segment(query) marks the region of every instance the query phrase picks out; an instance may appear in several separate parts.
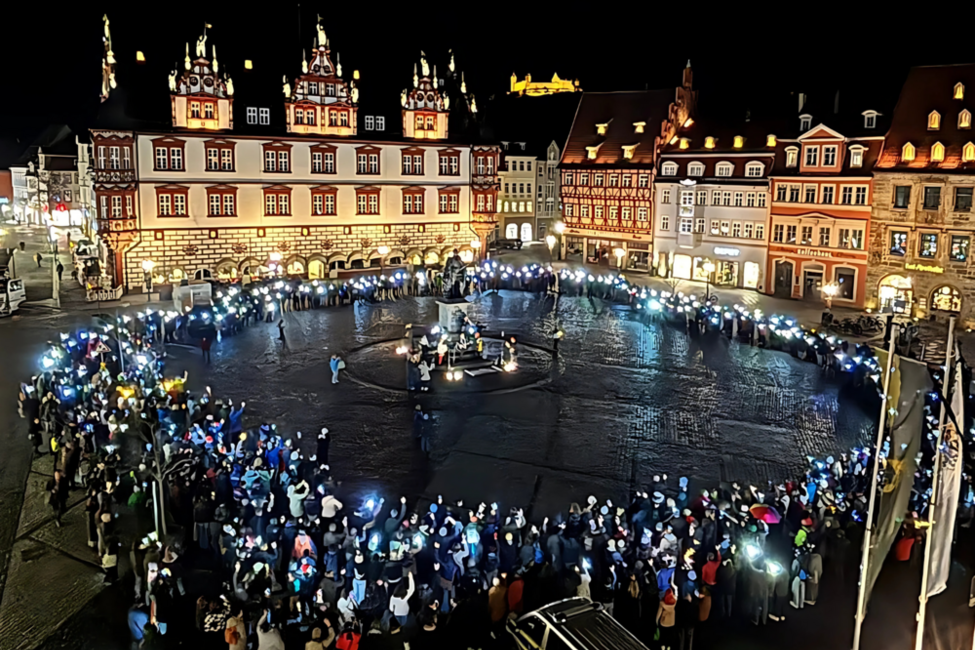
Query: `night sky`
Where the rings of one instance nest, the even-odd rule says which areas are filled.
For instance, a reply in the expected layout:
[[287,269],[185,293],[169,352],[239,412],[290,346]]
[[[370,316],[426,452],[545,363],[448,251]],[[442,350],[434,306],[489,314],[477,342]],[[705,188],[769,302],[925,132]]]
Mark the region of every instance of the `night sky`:
[[[346,70],[360,69],[362,93],[396,93],[408,84],[421,48],[432,62],[447,65],[447,49],[452,47],[469,86],[481,103],[506,90],[511,71],[544,79],[556,71],[564,78],[578,78],[586,91],[674,87],[688,58],[694,63],[696,85],[707,100],[758,103],[767,92],[786,93],[864,81],[896,92],[908,65],[971,62],[975,56],[966,51],[972,38],[957,26],[975,23],[974,3],[939,4],[937,15],[926,18],[916,11],[907,16],[872,3],[853,9],[854,3],[775,3],[765,9],[758,3],[729,3],[719,10],[710,3],[613,2],[478,3],[282,2],[193,3],[95,2],[44,5],[51,21],[36,24],[7,21],[0,44],[11,80],[0,105],[1,130],[30,121],[83,121],[98,93],[102,13],[109,13],[117,58],[133,56],[136,48],[172,67],[181,61],[185,41],[195,42],[206,22],[213,24],[208,44],[216,44],[221,63],[233,72],[247,57],[264,70],[293,77],[300,69],[301,47],[311,48],[316,13],[323,14],[323,25]],[[41,70],[55,71],[56,90],[38,78]]]

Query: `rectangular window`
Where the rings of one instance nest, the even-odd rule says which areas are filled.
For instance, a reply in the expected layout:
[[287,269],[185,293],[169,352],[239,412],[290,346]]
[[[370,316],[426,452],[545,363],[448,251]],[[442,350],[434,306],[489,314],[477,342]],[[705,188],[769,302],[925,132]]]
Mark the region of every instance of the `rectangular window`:
[[120,168],[119,147],[115,146],[110,147],[110,169],[116,170]]
[[732,202],[732,191],[723,191],[723,198],[722,205],[727,206],[731,206]]
[[584,218],[589,218],[590,214],[590,206],[588,205],[584,205],[580,206],[580,216]]
[[357,173],[362,174],[366,174],[368,170],[368,156],[365,154],[357,154]]
[[449,169],[449,158],[445,156],[440,156],[439,161],[439,171],[440,175],[448,175]]
[[65,202],[72,202],[72,191],[69,189],[65,189],[64,192],[64,197],[63,197]]
[[182,194],[174,194],[173,197],[173,214],[178,215],[186,215],[186,196]]
[[866,205],[867,201],[867,187],[856,187],[855,190],[855,205]]
[[951,238],[950,260],[957,262],[963,262],[967,261],[968,249],[969,249],[970,239],[968,236],[954,235]]
[[208,102],[204,104],[204,115],[205,119],[214,119],[214,108],[213,104]]
[[384,116],[376,116],[376,131],[384,131],[385,127],[385,120]]
[[827,145],[823,147],[823,166],[831,167],[836,165],[837,145]]
[[688,217],[684,217],[679,220],[679,232],[683,234],[687,234],[692,232],[693,226],[693,219]]
[[338,116],[337,111],[331,110],[328,111],[329,121],[329,126],[338,126]]
[[907,249],[907,243],[908,233],[901,231],[891,231],[890,236],[890,254],[896,256],[902,257],[906,255]]
[[289,152],[285,151],[279,151],[278,154],[278,172],[289,172],[290,170]]
[[323,156],[322,152],[312,152],[312,171],[315,173],[321,173],[323,170]]
[[420,175],[424,174],[423,155],[421,154],[415,154],[413,157],[413,163],[414,173]]
[[[624,174],[622,177],[622,187],[627,188],[632,187],[632,175],[628,174]],[[550,172],[552,171],[550,168]]]
[[268,108],[259,108],[259,121],[260,125],[270,125],[270,112]]
[[[609,206],[609,215],[610,219],[614,221],[618,220],[618,206]],[[531,202],[527,205],[529,206],[529,210],[531,210]]]
[[897,208],[905,209],[909,207],[911,191],[911,186],[895,186],[894,191],[894,207]]
[[108,219],[109,217],[107,196],[103,194],[100,197],[100,213],[103,219]]
[[290,214],[290,205],[289,207],[290,199],[287,194],[279,194],[278,197],[278,204],[279,214],[286,215]]
[[801,236],[800,243],[803,245],[812,245],[812,233],[813,229],[812,226],[802,226],[801,231]]
[[814,167],[818,166],[818,158],[819,148],[816,146],[806,146],[805,151],[805,166]]
[[131,148],[127,146],[122,148],[123,154],[123,169],[132,169],[131,158]]
[[404,214],[413,214],[413,196],[408,194],[403,196],[403,206],[402,210]]
[[923,207],[927,210],[937,210],[940,205],[940,200],[941,188],[939,187],[928,186],[924,188],[924,198]]
[[378,154],[369,154],[369,174],[379,174],[379,159]]
[[800,185],[789,185],[789,201],[794,203],[799,202],[800,198]]
[[746,222],[744,225],[744,237],[750,239],[754,237],[754,224],[750,222]]
[[155,150],[155,160],[156,170],[166,170],[168,167],[168,160],[167,149],[163,147],[157,147]]
[[955,211],[971,211],[973,200],[973,187],[959,187],[955,189]]
[[135,216],[133,214],[133,197],[130,195],[126,195],[125,200],[126,216],[129,217]]
[[667,215],[662,215],[660,222],[660,227],[662,231],[669,231],[669,225],[670,217]]
[[786,232],[786,243],[794,244],[796,242],[797,226],[795,225],[787,225]]
[[598,219],[602,219],[604,214],[604,207],[601,205],[595,205],[594,208],[594,216]]
[[168,194],[160,194],[158,198],[158,209],[160,215],[169,215],[173,214],[172,209],[172,195]]
[[822,189],[822,203],[827,204],[832,204],[834,201],[834,192],[835,188],[832,186],[824,186]]
[[366,194],[359,194],[357,197],[357,214],[367,214],[367,202],[368,198]]
[[649,186],[649,175],[643,174],[638,176],[638,188],[645,188]]
[[831,227],[819,227],[819,244],[817,244],[821,247],[830,247]]
[[644,222],[648,221],[648,209],[645,207],[637,207],[637,221]]
[[816,203],[816,198],[817,190],[816,186],[805,186],[805,194],[804,203]]
[[938,239],[938,234],[934,233],[921,233],[919,239],[919,256],[926,258],[933,258],[937,257]]
[[265,151],[265,172],[276,172],[276,163],[277,159],[276,155],[274,151]]
[[727,236],[730,232],[730,221],[721,221],[720,228],[720,234]]
[[209,216],[217,216],[221,214],[221,206],[222,208],[221,195],[219,194],[211,194],[209,198]]
[[838,231],[839,237],[838,245],[840,248],[853,249],[863,249],[863,230],[842,228]]
[[705,233],[706,224],[706,220],[703,218],[695,218],[695,224],[694,233]]
[[746,194],[746,207],[755,207],[756,203],[756,197],[754,192],[750,192]]
[[736,207],[743,207],[743,200],[744,194],[741,192],[734,192],[734,201],[733,205]]
[[694,191],[682,191],[680,195],[680,205],[685,206],[694,206]]
[[191,118],[200,118],[200,102],[191,102],[190,106]]
[[417,194],[414,198],[414,207],[415,213],[420,214],[424,213],[424,209],[423,200],[424,198],[422,194]]
[[233,151],[229,149],[223,149],[221,152],[221,166],[222,170],[227,171],[232,171],[234,168]]
[[207,169],[210,171],[215,171],[219,170],[219,150],[215,148],[207,148]]
[[710,230],[712,235],[716,235],[720,234],[720,222],[717,220],[711,220]]
[[233,194],[223,194],[224,214],[227,215],[235,215],[235,198]]
[[345,127],[349,126],[349,116],[348,111],[342,111],[339,115],[339,125]]
[[122,204],[121,197],[117,195],[114,195],[111,197],[112,215],[113,218],[121,218],[122,214]]
[[698,190],[696,199],[697,205],[703,206],[707,205],[707,190]]
[[335,215],[336,213],[335,195],[330,194],[325,196],[325,215]]
[[97,169],[106,169],[106,146],[98,146],[97,149]]
[[732,225],[732,237],[740,238],[742,233],[742,224],[739,222],[734,222]]
[[369,214],[379,214],[378,203],[378,194],[369,194]]
[[370,131],[374,130],[374,116],[365,116],[365,121],[364,119],[365,124],[364,126],[365,130]]
[[612,187],[617,187],[619,184],[619,175],[617,174],[611,174],[609,177],[609,186]]
[[324,196],[321,194],[314,194],[312,198],[313,198],[313,215],[324,215]]
[[785,202],[787,198],[787,186],[782,184],[778,184],[776,190],[776,200],[781,202]]
[[314,126],[316,123],[316,109],[306,109],[306,124]]
[[598,174],[594,174],[594,186],[603,186],[604,179],[604,175],[600,173],[596,173]]
[[848,186],[841,188],[841,204],[848,205],[852,204],[853,188]]
[[170,169],[179,171],[183,169],[182,149],[178,148],[170,148]]
[[257,115],[257,107],[247,107],[246,112],[246,121],[248,125],[256,125],[258,120]]
[[758,223],[755,227],[755,238],[760,240],[764,240],[764,224]]
[[408,154],[402,156],[403,175],[410,175],[413,173],[412,156]]
[[661,196],[661,202],[664,204],[669,204],[671,199],[671,193],[670,189],[663,189]]
[[326,152],[324,155],[324,173],[335,173],[335,153]]
[[277,214],[277,196],[273,194],[265,194],[265,215],[273,215]]
[[758,203],[758,207],[766,207],[766,199],[767,195],[764,191],[757,194]]

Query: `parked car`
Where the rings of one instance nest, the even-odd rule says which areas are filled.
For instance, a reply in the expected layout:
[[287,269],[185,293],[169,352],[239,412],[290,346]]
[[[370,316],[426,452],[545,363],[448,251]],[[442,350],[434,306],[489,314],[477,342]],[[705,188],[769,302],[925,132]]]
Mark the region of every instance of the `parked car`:
[[516,646],[522,650],[564,650],[602,650],[609,648],[616,650],[648,650],[646,646],[603,610],[601,605],[582,598],[569,598],[546,606],[515,619],[509,619],[506,624],[508,631],[514,639]]
[[506,239],[497,239],[492,244],[496,250],[503,250],[507,249],[514,250],[521,250],[523,243],[521,239],[510,239],[504,238]]

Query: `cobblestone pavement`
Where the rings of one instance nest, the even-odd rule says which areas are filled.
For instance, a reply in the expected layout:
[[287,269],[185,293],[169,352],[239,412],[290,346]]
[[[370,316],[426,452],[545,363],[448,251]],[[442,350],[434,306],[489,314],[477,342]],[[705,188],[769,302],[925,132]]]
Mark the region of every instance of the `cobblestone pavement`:
[[[190,370],[193,387],[212,386],[214,394],[247,401],[247,422],[275,421],[286,431],[305,431],[309,445],[321,425],[333,432],[332,465],[346,493],[405,494],[413,502],[437,497],[524,504],[530,517],[539,519],[591,493],[620,500],[658,473],[690,476],[697,485],[724,480],[763,481],[791,476],[803,466],[805,455],[824,455],[869,439],[874,420],[838,380],[825,380],[813,364],[717,338],[690,341],[682,332],[660,324],[644,325],[629,309],[596,300],[546,297],[543,301],[522,292],[486,295],[471,307],[471,315],[491,329],[545,342],[558,327],[566,332],[558,364],[543,368],[544,356],[526,363],[525,371],[549,376],[546,385],[506,394],[439,391],[422,398],[435,417],[432,455],[426,459],[411,438],[411,401],[405,392],[371,387],[378,375],[391,386],[404,385],[404,364],[391,356],[350,354],[347,375],[337,387],[328,383],[328,356],[401,335],[405,323],[430,323],[437,317],[434,299],[285,314],[286,342],[280,342],[275,324],[261,324],[214,345],[212,366],[204,367],[197,349],[171,346],[171,371]],[[30,373],[44,340],[88,317],[79,314],[44,317],[36,315],[0,323],[0,337],[11,350],[9,371],[0,375],[1,413],[11,452],[0,456],[0,542],[6,585],[0,603],[0,648],[123,647],[125,598],[116,589],[103,593],[81,520],[73,510],[64,529],[53,528],[39,499],[48,459],[38,459],[29,475],[26,436],[10,405],[20,378]],[[818,610],[840,618],[837,626],[819,628],[801,648],[846,641],[852,611],[849,584]],[[782,638],[765,631],[710,639],[713,647],[776,647]],[[913,578],[890,573],[890,591],[901,591]],[[900,638],[911,625],[898,609]]]

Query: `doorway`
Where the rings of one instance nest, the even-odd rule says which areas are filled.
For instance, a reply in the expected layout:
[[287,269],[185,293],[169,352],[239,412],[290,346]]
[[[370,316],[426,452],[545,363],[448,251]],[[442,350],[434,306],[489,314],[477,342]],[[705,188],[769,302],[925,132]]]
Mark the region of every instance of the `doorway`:
[[808,300],[818,300],[822,298],[823,270],[805,270],[803,274],[803,287],[802,298]]
[[775,262],[775,274],[774,295],[778,297],[792,298],[794,266],[792,262],[780,260]]

